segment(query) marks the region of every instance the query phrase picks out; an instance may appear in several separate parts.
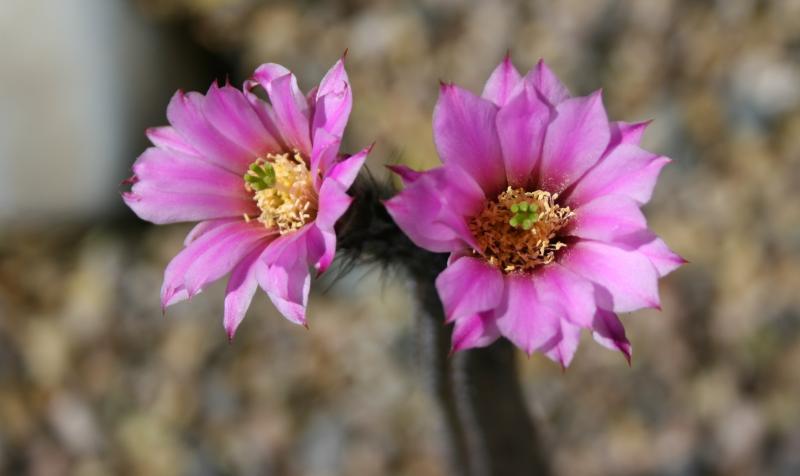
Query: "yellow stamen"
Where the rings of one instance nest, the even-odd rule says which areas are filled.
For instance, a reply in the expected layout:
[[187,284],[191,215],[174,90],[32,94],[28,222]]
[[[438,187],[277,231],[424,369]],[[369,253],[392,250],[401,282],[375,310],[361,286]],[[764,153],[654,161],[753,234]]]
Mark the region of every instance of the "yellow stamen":
[[[559,195],[540,190],[527,192],[509,187],[493,201],[488,202],[482,211],[470,221],[469,226],[481,249],[484,258],[492,265],[498,267],[506,273],[521,272],[529,272],[541,265],[552,263],[555,259],[555,253],[568,245],[556,239],[558,231],[562,229],[574,215],[570,208],[555,204]],[[536,210],[535,220],[531,218],[525,226],[520,226],[520,210]]]
[[[254,163],[259,165],[268,163],[274,171],[274,185],[258,190],[253,188],[248,181],[244,182],[245,189],[251,193],[261,213],[256,219],[268,228],[278,230],[280,234],[285,234],[300,228],[316,217],[318,198],[314,188],[311,176],[304,160],[300,153],[295,151],[292,156],[288,153],[278,154],[269,154],[265,157],[257,159]],[[244,219],[249,222],[249,216]]]

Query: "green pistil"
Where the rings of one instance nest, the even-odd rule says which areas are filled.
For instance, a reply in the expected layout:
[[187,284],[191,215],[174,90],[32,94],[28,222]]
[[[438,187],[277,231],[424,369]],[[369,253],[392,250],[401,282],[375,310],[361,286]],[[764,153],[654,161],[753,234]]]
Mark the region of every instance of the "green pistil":
[[520,202],[510,206],[510,211],[515,214],[509,221],[510,225],[515,228],[521,228],[525,230],[530,230],[539,218],[538,212],[538,207],[536,203]]
[[249,187],[256,191],[261,191],[274,186],[276,181],[275,171],[272,165],[268,162],[260,163],[256,162],[251,164],[248,170],[244,175],[244,179]]

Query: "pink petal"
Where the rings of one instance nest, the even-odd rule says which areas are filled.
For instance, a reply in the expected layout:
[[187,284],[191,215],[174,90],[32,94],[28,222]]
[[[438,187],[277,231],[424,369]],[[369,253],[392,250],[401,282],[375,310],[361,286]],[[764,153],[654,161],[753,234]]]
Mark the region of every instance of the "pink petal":
[[540,181],[544,189],[552,193],[560,193],[576,180],[598,160],[608,144],[610,135],[608,120],[602,102],[601,94],[598,92],[587,97],[567,99],[556,106],[556,117],[549,126],[545,137],[540,170]]
[[596,342],[612,350],[618,350],[623,353],[629,364],[631,360],[632,349],[631,345],[626,336],[625,330],[617,315],[613,312],[598,308],[593,324],[593,336]]
[[123,192],[122,197],[125,203],[141,218],[156,224],[162,224],[199,221],[221,218],[237,217],[241,218],[244,214],[256,214],[256,209],[253,201],[236,197],[212,195],[197,193],[177,193],[154,190],[138,193],[134,190],[130,192]]
[[167,117],[172,125],[183,138],[206,159],[222,167],[239,174],[244,173],[247,167],[255,158],[250,151],[231,141],[212,125],[204,114],[204,105],[206,98],[202,95],[195,92],[185,93],[178,91],[171,100],[167,109]]
[[202,287],[227,273],[259,244],[267,241],[270,237],[267,230],[257,223],[247,223],[242,220],[230,220],[219,224],[192,242],[171,260],[165,271],[164,281],[161,296],[163,308],[177,301],[173,298],[180,293],[184,298],[189,298],[198,293]]
[[337,239],[336,234],[334,229],[324,229],[315,225],[307,232],[308,254],[308,261],[314,268],[317,272],[318,277],[326,271],[332,263],[335,256]]
[[186,155],[197,156],[201,155],[172,127],[168,126],[148,128],[146,131],[146,135],[151,142],[156,146],[163,149],[172,150]]
[[542,350],[546,356],[555,362],[561,365],[563,369],[567,368],[571,362],[578,347],[580,342],[580,334],[581,328],[565,320],[560,320],[560,328],[557,334],[546,344]]
[[391,171],[398,175],[401,179],[404,185],[409,185],[424,175],[424,172],[416,171],[406,166],[401,164],[395,165],[387,165],[386,167]]
[[526,188],[532,179],[532,174],[540,158],[546,129],[551,119],[551,106],[542,101],[531,86],[526,86],[503,107],[497,112],[497,129],[502,150],[507,180],[510,186]]
[[510,57],[508,54],[504,59],[495,69],[490,76],[483,90],[482,97],[494,103],[498,106],[503,106],[511,96],[512,91],[517,87],[521,80],[521,76],[511,61]]
[[557,310],[547,304],[546,297],[538,294],[532,276],[514,274],[506,276],[504,303],[497,312],[496,324],[501,333],[529,355],[545,346],[558,332],[560,328],[560,319]]
[[590,327],[596,307],[594,295],[594,287],[590,282],[558,263],[551,263],[534,274],[533,280],[536,293],[540,298],[540,305],[546,306],[553,309],[560,320],[567,320],[580,327]]
[[575,216],[570,222],[565,232],[570,235],[593,240],[612,243],[619,239],[647,230],[646,220],[639,208],[639,204],[624,195],[606,195],[585,204],[575,210]]
[[[306,309],[310,287],[310,279],[306,233],[310,227],[306,227],[289,235],[285,235],[271,244],[267,249],[264,259],[268,267],[257,269],[256,274],[260,286],[268,295],[273,303],[283,316],[292,322],[301,325],[306,325]],[[272,246],[279,249],[271,250]]]
[[436,279],[436,287],[445,309],[446,322],[451,322],[458,319],[494,309],[500,302],[503,295],[503,274],[495,267],[490,265],[481,259],[467,257],[463,257],[448,266]]
[[321,128],[335,136],[342,136],[352,108],[352,96],[349,82],[342,58],[327,72],[323,78],[315,95],[316,99],[313,120],[313,129]]
[[673,271],[687,262],[686,260],[669,249],[667,245],[660,239],[653,234],[640,245],[636,248],[638,252],[646,256],[655,267],[660,277],[665,276]]
[[323,129],[315,129],[310,160],[310,169],[311,173],[314,178],[314,186],[318,189],[321,184],[322,179],[328,174],[330,170],[337,161],[339,157],[338,155],[341,142],[341,138],[337,136],[332,135]]
[[342,185],[334,179],[328,178],[323,181],[319,194],[319,208],[316,219],[316,224],[320,227],[324,229],[332,230],[336,222],[346,211],[354,199],[348,195]]
[[649,260],[638,252],[626,250],[607,244],[591,241],[580,241],[570,245],[559,261],[562,265],[596,284],[595,298],[599,306],[618,312],[627,312],[648,307],[659,308],[659,300],[657,284],[658,273]]
[[256,278],[256,269],[260,266],[267,266],[259,259],[263,252],[263,248],[256,248],[238,264],[233,269],[226,288],[224,303],[224,317],[223,324],[229,339],[233,338],[236,330],[244,318],[247,310],[258,287],[258,282]]
[[341,184],[344,189],[348,189],[353,184],[367,157],[371,150],[371,146],[337,163],[328,173],[326,178],[332,179]]
[[474,315],[463,317],[455,321],[451,339],[451,353],[469,349],[485,347],[496,341],[500,334],[490,313],[483,313]]
[[499,192],[505,185],[505,174],[499,140],[495,123],[498,108],[494,104],[454,85],[441,85],[440,96],[434,110],[433,122],[435,143],[442,162],[447,165],[456,165],[468,173],[491,196]]
[[151,147],[139,156],[132,168],[136,178],[132,190],[139,195],[146,195],[147,191],[201,194],[235,197],[252,201],[244,188],[244,183],[241,175],[237,175],[221,167],[178,152]]
[[187,246],[198,238],[208,232],[220,226],[222,226],[230,222],[230,220],[224,219],[218,219],[216,220],[209,220],[200,222],[192,228],[185,238],[184,243],[184,247]]
[[467,219],[482,210],[484,198],[480,187],[463,171],[457,167],[443,166],[425,172],[416,180],[399,193],[385,203],[387,210],[398,225],[417,245],[434,252],[451,252],[466,247],[475,247],[474,239],[467,229]]
[[299,151],[305,156],[309,156],[311,152],[311,134],[308,103],[299,91],[296,78],[293,74],[286,74],[275,79],[270,82],[267,89],[278,126],[287,145]]
[[568,90],[558,78],[552,70],[541,59],[537,64],[526,76],[526,81],[531,83],[542,96],[546,100],[552,105],[556,105],[572,97]]
[[217,129],[233,142],[240,145],[248,150],[252,157],[259,157],[271,152],[277,152],[281,150],[281,146],[265,127],[255,110],[247,100],[242,92],[228,85],[220,88],[215,82],[208,91],[204,105],[204,114]]
[[635,123],[628,123],[620,121],[610,122],[610,128],[611,134],[610,138],[609,149],[617,146],[623,144],[639,145],[646,129],[652,121],[646,121]]
[[641,204],[648,202],[651,196],[661,169],[670,161],[668,158],[650,153],[634,145],[623,144],[613,150],[591,169],[576,183],[574,188],[563,197],[566,204],[575,208],[600,196],[613,194],[626,195]]

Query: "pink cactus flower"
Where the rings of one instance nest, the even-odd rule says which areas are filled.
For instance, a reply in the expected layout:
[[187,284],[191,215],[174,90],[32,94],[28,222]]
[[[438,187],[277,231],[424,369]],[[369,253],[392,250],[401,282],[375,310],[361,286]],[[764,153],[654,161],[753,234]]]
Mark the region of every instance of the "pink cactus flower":
[[[154,223],[199,222],[186,238],[184,248],[167,266],[161,294],[162,309],[194,296],[210,283],[230,273],[224,305],[224,326],[230,338],[241,322],[258,287],[265,291],[279,311],[290,321],[305,326],[311,267],[320,275],[333,261],[336,248],[334,225],[350,205],[352,198],[346,193],[364,163],[368,149],[346,158],[339,155],[339,145],[351,110],[352,95],[342,59],[330,69],[317,87],[304,96],[294,75],[278,64],[265,64],[257,68],[242,90],[213,83],[206,94],[176,92],[166,110],[170,125],[146,131],[153,144],[134,162],[131,191],[122,193],[125,203],[141,218]],[[270,102],[258,98],[253,90],[262,87]]]
[[599,91],[586,97],[574,97],[542,61],[523,78],[507,57],[491,74],[480,97],[453,84],[442,84],[433,119],[435,144],[444,165],[424,172],[393,166],[406,188],[385,204],[392,217],[417,245],[434,252],[450,252],[448,266],[435,281],[448,321],[453,323],[452,351],[487,346],[503,335],[528,354],[540,351],[566,368],[577,350],[581,329],[588,328],[600,344],[620,351],[630,360],[631,347],[617,313],[659,307],[657,280],[685,262],[647,228],[647,223],[639,208],[650,199],[659,172],[670,159],[643,150],[638,145],[647,123],[609,122]]

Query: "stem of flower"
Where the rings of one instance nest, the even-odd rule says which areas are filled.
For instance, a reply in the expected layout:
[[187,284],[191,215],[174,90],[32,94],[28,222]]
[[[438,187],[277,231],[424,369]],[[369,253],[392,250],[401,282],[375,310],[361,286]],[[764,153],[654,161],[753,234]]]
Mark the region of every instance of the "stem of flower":
[[469,476],[507,475],[550,475],[550,469],[540,438],[528,413],[517,373],[516,354],[508,341],[502,339],[490,346],[449,355],[451,326],[445,326],[442,306],[435,288],[435,277],[446,267],[446,255],[431,253],[416,247],[393,222],[380,201],[390,197],[393,191],[390,186],[379,184],[370,176],[362,174],[350,190],[355,199],[350,209],[337,226],[340,250],[348,256],[350,265],[360,262],[378,263],[386,267],[402,268],[409,278],[418,305],[417,322],[420,363],[427,378],[427,384],[438,405],[449,441],[451,473]]

